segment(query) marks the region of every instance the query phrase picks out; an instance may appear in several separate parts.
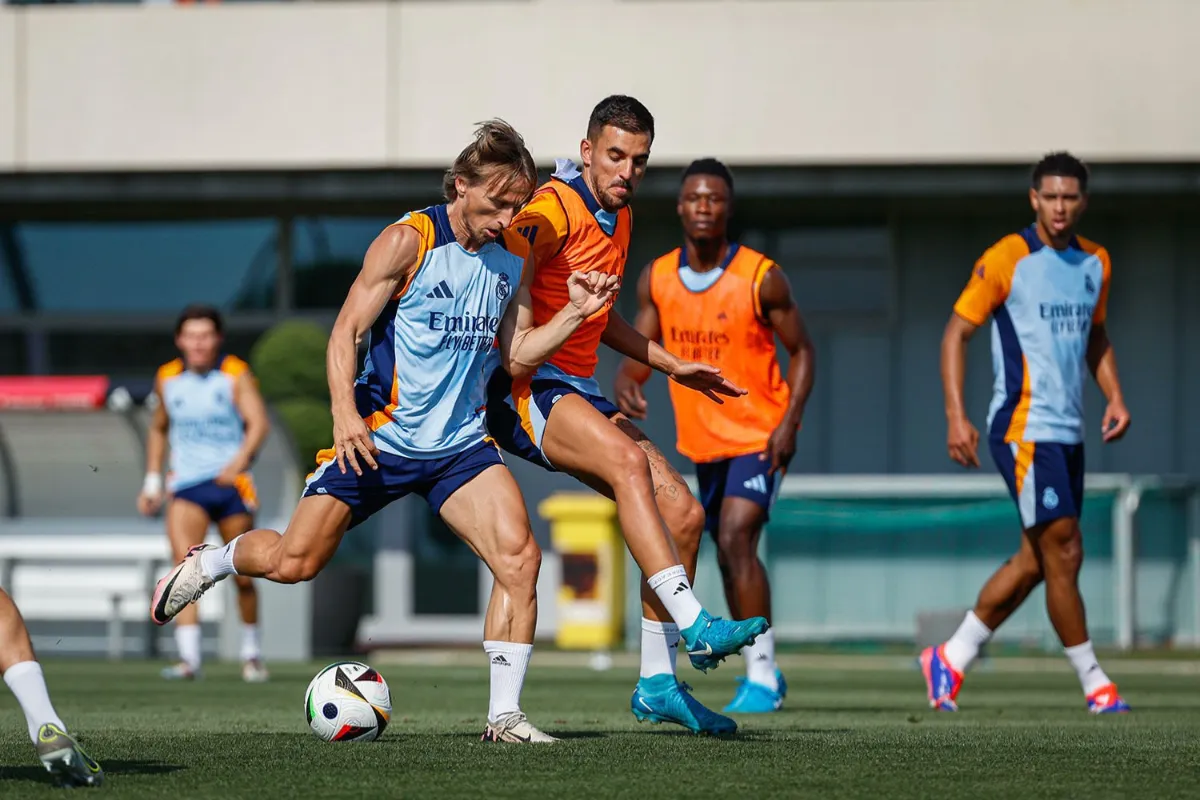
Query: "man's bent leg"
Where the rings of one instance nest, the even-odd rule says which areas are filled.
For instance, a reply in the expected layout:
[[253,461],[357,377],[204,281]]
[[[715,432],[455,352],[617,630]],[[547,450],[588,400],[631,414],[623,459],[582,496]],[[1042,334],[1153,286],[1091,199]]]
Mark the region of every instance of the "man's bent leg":
[[196,600],[217,581],[234,574],[265,578],[273,582],[288,584],[309,580],[316,576],[333,555],[353,517],[349,504],[330,495],[309,495],[301,499],[284,534],[268,529],[256,529],[240,536],[220,548],[204,545],[193,548],[181,563],[158,583],[152,603],[152,620],[162,625]]
[[981,589],[976,603],[956,632],[945,644],[944,655],[949,664],[961,675],[970,668],[982,647],[1005,620],[1009,618],[1043,579],[1040,555],[1034,543],[1041,530],[1041,526],[1023,531],[1020,550],[998,568]]
[[[724,658],[739,651],[769,627],[762,617],[734,623],[712,617],[701,607],[692,590],[689,578],[655,503],[650,466],[644,451],[581,395],[553,389],[552,413],[547,413],[541,441],[542,452],[555,467],[568,471],[592,485],[598,482],[610,488],[617,505],[618,517],[630,550],[665,609],[679,627],[694,667],[703,671],[716,667]],[[535,387],[535,402],[539,392]]]
[[617,505],[618,519],[633,558],[648,576],[683,564],[659,512],[654,497],[654,485],[646,455],[631,439],[580,395],[566,392],[555,404],[546,421],[541,443],[542,452],[554,467],[579,477],[590,485],[601,484],[609,489]]
[[490,676],[490,694],[488,722],[483,738],[489,741],[527,742],[551,742],[555,740],[530,724],[520,708],[520,696],[532,651],[537,614],[536,588],[542,555],[533,537],[523,498],[510,472],[500,463],[488,467],[452,492],[437,510],[447,525],[474,550],[487,565],[494,578],[484,629],[484,648],[489,660]]

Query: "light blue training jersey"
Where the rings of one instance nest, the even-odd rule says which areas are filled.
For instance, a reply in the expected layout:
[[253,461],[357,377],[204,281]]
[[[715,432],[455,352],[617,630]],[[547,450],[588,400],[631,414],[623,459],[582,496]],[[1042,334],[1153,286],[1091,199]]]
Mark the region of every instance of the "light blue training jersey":
[[1091,326],[1105,322],[1111,269],[1110,257],[1104,247],[1076,236],[1063,251],[1044,245],[1033,226],[999,241],[977,262],[972,277],[955,306],[955,312],[974,325],[982,325],[991,315],[994,388],[988,416],[989,438],[1010,442],[1054,442],[1072,445],[1084,441],[1083,391],[1088,374],[1087,351]]
[[418,268],[408,283],[385,307],[372,328],[364,369],[355,385],[358,410],[373,431],[375,444],[381,451],[412,458],[437,458],[463,451],[484,439],[485,386],[484,363],[495,342],[501,319],[520,282],[528,250],[526,239],[506,231],[474,253],[459,245],[451,228],[445,204],[408,214],[395,224],[410,226],[422,236]]
[[235,403],[235,386],[238,379],[249,371],[248,364],[234,356],[218,357],[216,367],[204,373],[186,369],[181,358],[160,366],[157,377],[169,423],[169,463],[167,485],[172,492],[214,479],[236,455],[244,440],[244,421]]

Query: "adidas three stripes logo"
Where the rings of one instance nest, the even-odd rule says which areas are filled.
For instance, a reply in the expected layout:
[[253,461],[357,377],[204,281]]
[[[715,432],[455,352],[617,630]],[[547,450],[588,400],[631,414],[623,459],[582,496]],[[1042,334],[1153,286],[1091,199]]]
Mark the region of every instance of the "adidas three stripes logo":
[[441,280],[434,288],[434,289],[426,294],[426,298],[446,299],[450,299],[455,296],[445,280]]

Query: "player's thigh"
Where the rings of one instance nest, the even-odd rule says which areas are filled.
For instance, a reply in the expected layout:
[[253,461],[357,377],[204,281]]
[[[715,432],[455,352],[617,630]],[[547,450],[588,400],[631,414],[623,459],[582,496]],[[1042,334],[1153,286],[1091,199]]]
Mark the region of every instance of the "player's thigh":
[[593,479],[609,487],[634,475],[642,475],[649,470],[645,453],[632,439],[582,396],[567,392],[556,402],[546,421],[541,443],[542,452],[554,467],[578,477],[586,483],[593,485]]
[[345,502],[329,495],[309,495],[301,498],[292,517],[277,546],[277,562],[308,575],[314,574],[326,565],[335,553],[351,522],[352,514],[350,506]]
[[211,520],[208,511],[202,506],[189,500],[176,497],[170,500],[167,508],[166,519],[167,534],[176,560],[182,559],[189,548],[203,543]]
[[499,576],[535,582],[540,564],[540,551],[533,536],[524,499],[516,482],[509,470],[502,463],[488,467],[458,488],[441,504],[438,513],[449,528],[465,542]]

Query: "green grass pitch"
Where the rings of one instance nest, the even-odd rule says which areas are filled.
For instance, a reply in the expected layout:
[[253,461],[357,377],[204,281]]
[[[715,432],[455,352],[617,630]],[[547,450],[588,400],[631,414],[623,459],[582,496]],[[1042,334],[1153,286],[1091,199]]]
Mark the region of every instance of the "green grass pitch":
[[[444,664],[420,664],[420,653],[401,660],[368,659],[389,680],[394,702],[393,723],[377,743],[325,745],[309,733],[302,712],[303,689],[321,664],[273,666],[272,682],[259,686],[242,684],[235,665],[208,664],[204,681],[175,685],[158,679],[159,663],[48,660],[45,667],[57,710],[108,772],[101,795],[125,798],[537,798],[814,797],[827,798],[1138,798],[1194,796],[1200,789],[1200,670],[1194,660],[1104,659],[1135,713],[1124,717],[1094,718],[1085,712],[1081,691],[1062,659],[993,659],[969,675],[958,715],[929,711],[919,673],[907,657],[789,655],[781,659],[792,689],[783,713],[740,717],[738,735],[721,739],[693,737],[674,727],[637,724],[627,708],[637,668],[627,657],[605,673],[567,665],[547,649],[541,666],[536,655],[525,686],[524,705],[533,722],[566,740],[546,747],[480,743],[489,687],[482,653],[461,653]],[[56,797],[26,738],[24,721],[10,693],[0,690],[0,798]],[[701,700],[718,709],[729,699],[741,659],[732,659],[713,673],[681,672]]]

